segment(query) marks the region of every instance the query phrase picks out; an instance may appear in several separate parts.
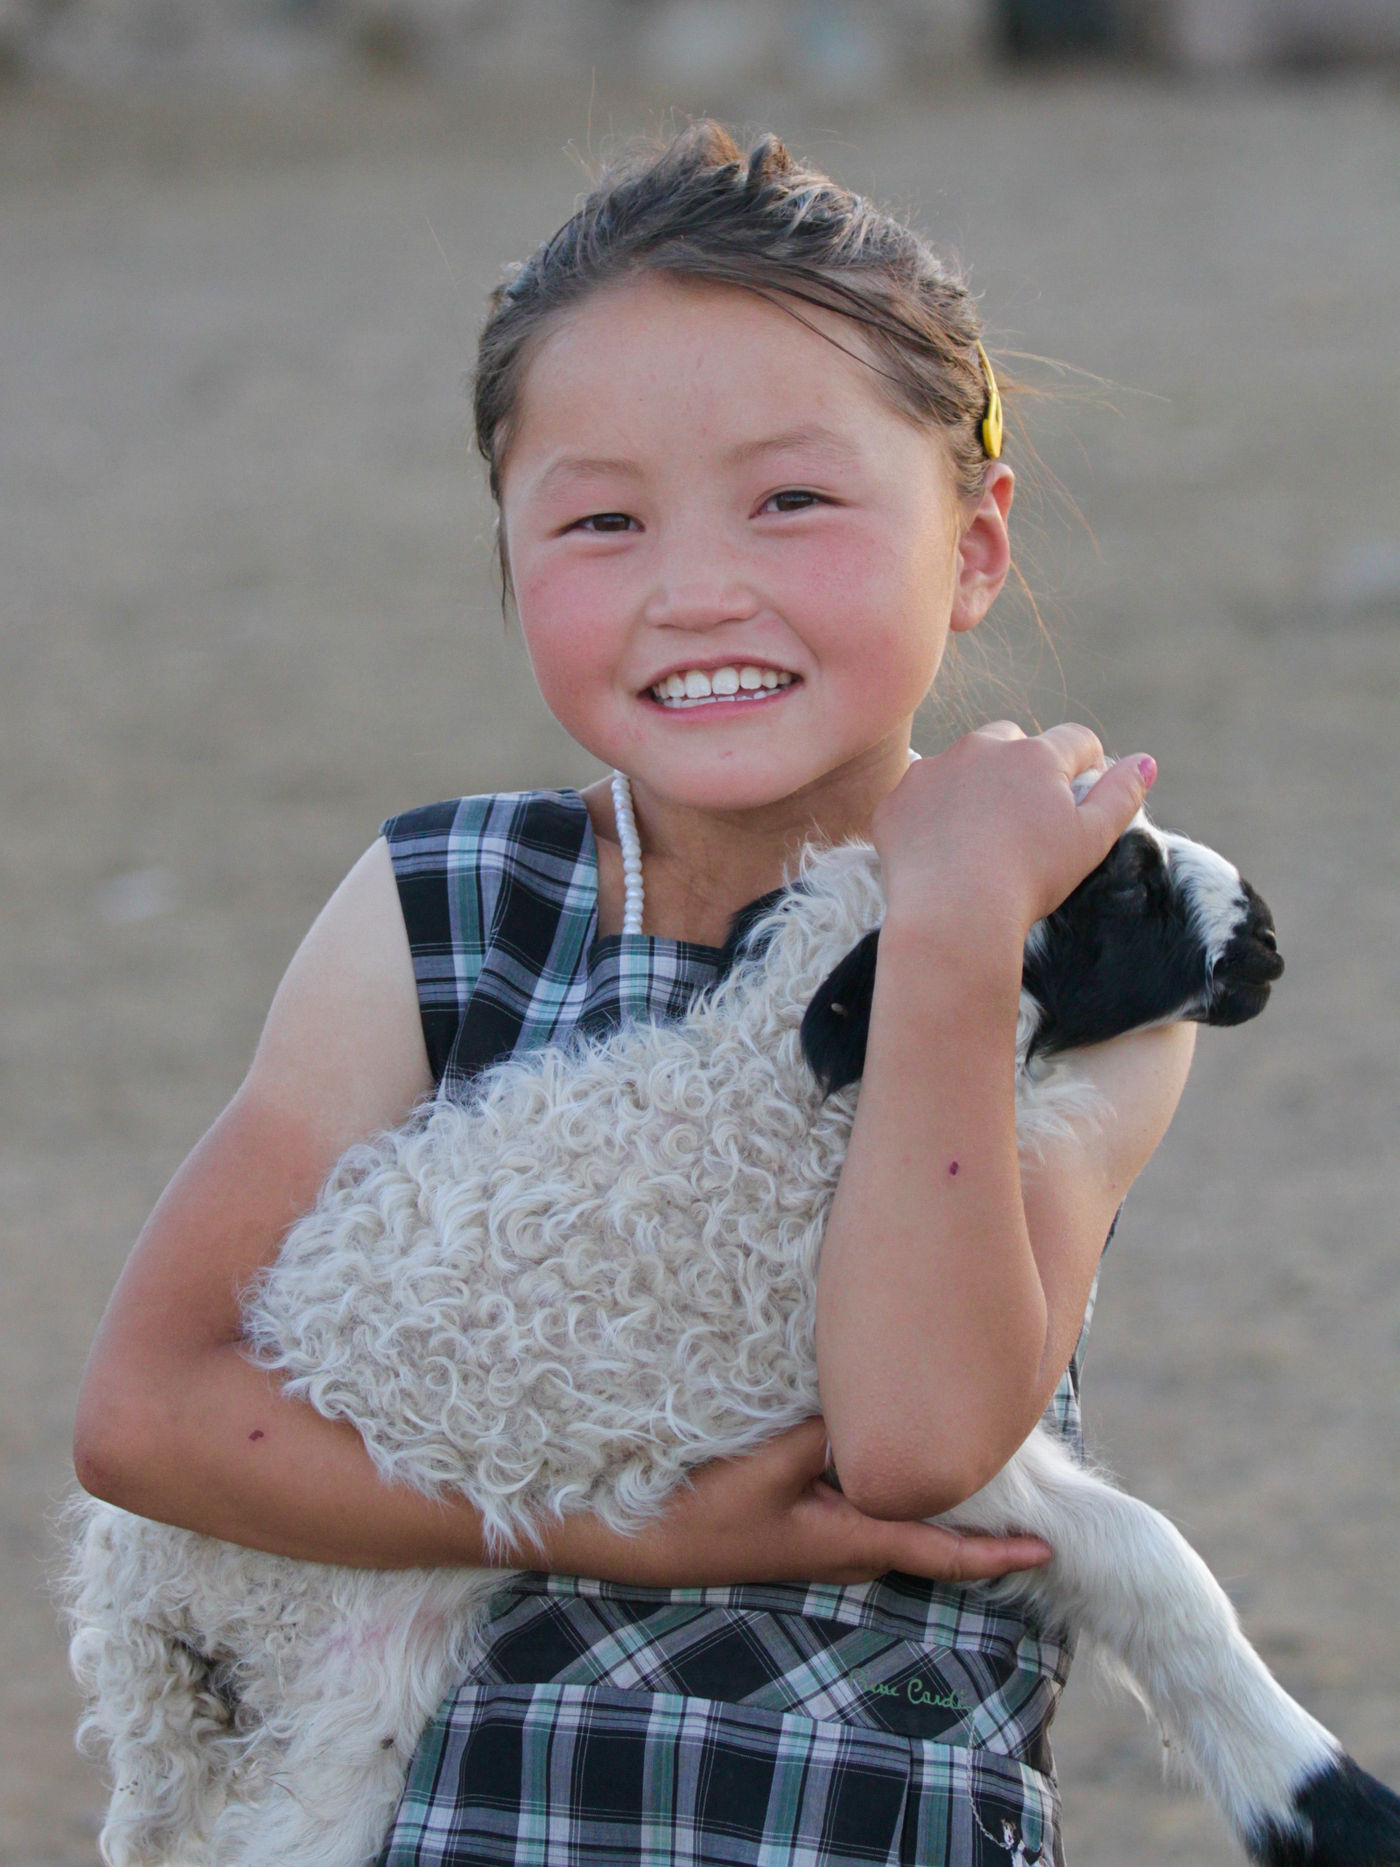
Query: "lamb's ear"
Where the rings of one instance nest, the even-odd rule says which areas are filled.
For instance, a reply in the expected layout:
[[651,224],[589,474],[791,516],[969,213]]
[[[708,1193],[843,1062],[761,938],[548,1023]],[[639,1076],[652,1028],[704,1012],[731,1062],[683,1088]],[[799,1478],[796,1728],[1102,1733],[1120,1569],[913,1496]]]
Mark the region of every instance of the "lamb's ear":
[[800,1034],[804,1056],[828,1096],[858,1080],[863,1074],[873,998],[879,929],[866,934],[842,960],[818,989],[804,1016]]

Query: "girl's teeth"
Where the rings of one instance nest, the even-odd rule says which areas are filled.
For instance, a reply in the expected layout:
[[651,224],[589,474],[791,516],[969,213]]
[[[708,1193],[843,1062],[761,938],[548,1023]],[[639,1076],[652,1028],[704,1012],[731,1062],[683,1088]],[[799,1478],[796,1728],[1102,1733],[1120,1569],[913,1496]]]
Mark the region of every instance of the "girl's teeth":
[[739,666],[727,665],[709,673],[699,670],[671,673],[652,690],[654,696],[661,701],[698,703],[715,698],[727,698],[742,692],[770,691],[790,685],[794,678],[791,674],[749,664]]

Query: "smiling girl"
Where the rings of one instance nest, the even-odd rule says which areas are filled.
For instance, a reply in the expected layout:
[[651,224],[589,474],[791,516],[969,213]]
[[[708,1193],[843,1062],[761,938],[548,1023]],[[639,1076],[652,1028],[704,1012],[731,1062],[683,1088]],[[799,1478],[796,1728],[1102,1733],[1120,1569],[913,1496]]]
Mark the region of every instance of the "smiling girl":
[[81,1395],[76,1460],[87,1489],[143,1514],[298,1558],[360,1565],[479,1564],[490,1559],[473,1511],[384,1486],[354,1432],[287,1399],[241,1353],[239,1295],[346,1148],[511,1054],[639,1017],[674,1016],[724,971],[733,916],[784,882],[805,842],[865,836],[878,847],[887,902],[861,1101],[821,1260],[816,1328],[823,1415],[745,1460],[707,1467],[656,1526],[627,1540],[580,1516],[553,1529],[498,1600],[481,1657],[425,1733],[383,1863],[986,1863],[1059,1854],[1047,1733],[1069,1658],[1055,1634],[977,1584],[1048,1557],[1034,1540],[962,1538],[919,1521],[978,1490],[1050,1407],[1066,1435],[1077,1433],[1077,1344],[1112,1215],[1170,1120],[1190,1059],[1187,1027],[1116,1039],[1085,1062],[1107,1113],[1021,1177],[1014,1129],[1013,1050],[1024,938],[1112,846],[1152,782],[1151,759],[1121,760],[1076,808],[1071,780],[1104,762],[1092,733],[1065,725],[1032,739],[1002,721],[911,765],[910,729],[952,633],[980,623],[1008,575],[1012,471],[1000,458],[999,403],[971,299],[958,275],[914,233],[761,138],[748,156],[706,123],[605,175],[571,220],[494,295],[476,374],[477,432],[500,511],[500,555],[542,697],[568,731],[616,775],[584,790],[466,797],[394,817],[334,895],[290,964],[244,1085],[179,1171],[138,1241],[105,1316]]

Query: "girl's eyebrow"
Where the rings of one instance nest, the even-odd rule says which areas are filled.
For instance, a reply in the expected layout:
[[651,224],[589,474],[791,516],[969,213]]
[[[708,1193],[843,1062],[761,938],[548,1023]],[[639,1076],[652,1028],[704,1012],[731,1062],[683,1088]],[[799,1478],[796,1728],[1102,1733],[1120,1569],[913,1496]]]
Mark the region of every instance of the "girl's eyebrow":
[[860,450],[849,438],[838,431],[818,424],[803,426],[742,443],[731,450],[727,458],[731,464],[743,465],[770,454],[805,450],[841,460],[851,460],[858,457]]
[[536,492],[545,491],[556,485],[576,479],[605,474],[621,475],[635,479],[642,476],[642,468],[634,461],[618,458],[565,455],[556,459],[539,476],[535,483]]

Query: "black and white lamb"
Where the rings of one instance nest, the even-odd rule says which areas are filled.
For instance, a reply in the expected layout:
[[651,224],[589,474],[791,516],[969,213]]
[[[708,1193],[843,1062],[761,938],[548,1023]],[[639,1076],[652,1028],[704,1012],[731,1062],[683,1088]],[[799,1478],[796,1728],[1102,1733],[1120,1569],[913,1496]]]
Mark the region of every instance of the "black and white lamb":
[[[857,1097],[882,901],[874,850],[852,844],[810,856],[800,881],[757,926],[735,971],[683,1019],[501,1064],[462,1106],[438,1102],[405,1128],[349,1153],[246,1303],[249,1350],[321,1413],[355,1425],[386,1479],[468,1498],[504,1546],[557,1513],[590,1510],[621,1532],[643,1524],[698,1463],[743,1452],[820,1410],[813,1345],[815,1269]],[[116,1787],[101,1844],[112,1867],[363,1867],[379,1848],[424,1722],[465,1671],[498,1570],[378,1572],[296,1563],[170,1528],[85,1499],[72,1594],[72,1661],[89,1699],[82,1732],[105,1746]],[[1244,1638],[1228,1600],[1200,1560],[1162,1516],[1079,1464],[1053,1431],[1039,1427],[993,1482],[943,1520],[968,1529],[1038,1532],[1056,1551],[1048,1567],[1010,1582],[1043,1620],[1089,1636],[1118,1661],[1176,1749],[1190,1760],[1248,1854],[1275,1867],[1400,1862],[1400,1803],[1279,1687]],[[1072,1050],[1127,1029],[1179,1018],[1230,1024],[1256,1014],[1280,969],[1267,908],[1223,858],[1138,818],[1108,859],[1028,941],[1020,1022],[1018,1118],[1024,1148],[1093,1114]]]

